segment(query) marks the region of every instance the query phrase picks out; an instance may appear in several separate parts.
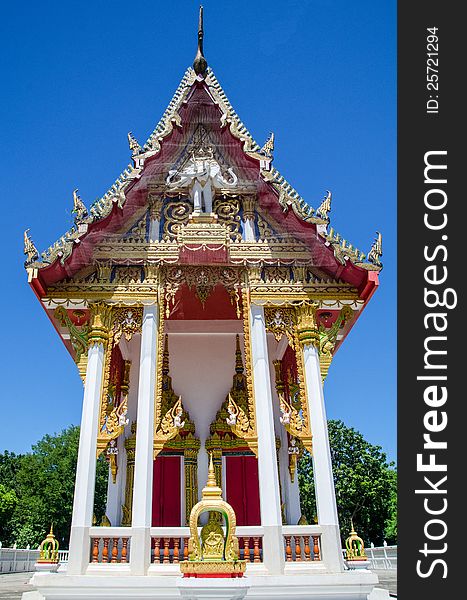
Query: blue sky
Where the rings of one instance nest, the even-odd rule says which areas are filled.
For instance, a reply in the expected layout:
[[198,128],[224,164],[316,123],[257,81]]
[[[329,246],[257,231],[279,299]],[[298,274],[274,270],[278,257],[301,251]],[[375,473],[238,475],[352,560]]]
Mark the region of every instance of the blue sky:
[[[2,417],[0,427],[0,450],[23,452],[44,435],[81,421],[82,385],[74,365],[27,283],[23,267],[22,234],[28,226],[40,251],[46,248],[71,226],[72,191],[76,186],[87,205],[103,194],[130,159],[126,134],[130,130],[143,143],[164,111],[196,49],[198,3],[189,1],[157,2],[52,1],[39,3],[27,0],[19,5],[4,5],[0,35],[3,91],[0,98],[3,172],[2,297]],[[383,233],[384,263],[379,290],[333,361],[325,387],[328,417],[340,419],[361,431],[370,442],[381,445],[391,459],[396,459],[396,0],[365,0],[218,2],[207,0],[205,6],[205,55],[235,109],[259,144],[274,130],[276,136],[275,165],[309,203],[316,207],[327,189],[333,191],[332,226],[361,250],[369,250],[377,229]]]

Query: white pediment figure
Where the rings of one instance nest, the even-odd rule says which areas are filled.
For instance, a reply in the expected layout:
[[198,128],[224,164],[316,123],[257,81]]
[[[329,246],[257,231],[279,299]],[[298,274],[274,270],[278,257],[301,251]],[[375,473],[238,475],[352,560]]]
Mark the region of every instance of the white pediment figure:
[[210,146],[205,149],[201,147],[193,151],[182,169],[174,169],[169,171],[166,182],[170,188],[182,188],[187,187],[190,191],[190,196],[193,202],[195,214],[203,212],[208,213],[212,213],[213,198],[215,189],[229,188],[233,187],[237,184],[238,178],[232,168],[228,168],[226,172],[222,173],[221,167],[214,157],[213,149]]

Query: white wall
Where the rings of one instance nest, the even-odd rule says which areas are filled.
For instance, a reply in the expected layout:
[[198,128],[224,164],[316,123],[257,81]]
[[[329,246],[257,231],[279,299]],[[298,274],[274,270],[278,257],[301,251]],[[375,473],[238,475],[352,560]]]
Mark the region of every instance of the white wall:
[[201,444],[198,463],[198,483],[200,491],[207,481],[208,459],[204,446],[205,440],[210,436],[209,427],[225,399],[232,385],[232,380],[235,370],[235,333],[212,333],[208,334],[192,333],[169,333],[170,373],[175,393],[182,396],[182,402],[196,426],[196,435],[200,438]]

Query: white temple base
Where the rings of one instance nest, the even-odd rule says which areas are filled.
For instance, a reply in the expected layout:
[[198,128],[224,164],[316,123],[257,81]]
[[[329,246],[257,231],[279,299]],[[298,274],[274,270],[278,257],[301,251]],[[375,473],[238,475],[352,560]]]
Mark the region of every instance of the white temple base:
[[[70,576],[60,573],[35,573],[30,583],[36,587],[37,591],[23,593],[23,600],[112,600],[117,599],[132,600],[152,598],[159,600],[182,598],[187,600],[222,599],[240,600],[253,598],[260,600],[300,598],[318,600],[367,600],[378,580],[377,576],[369,571],[348,571],[341,573],[304,573],[302,569],[295,572],[278,576],[270,576],[257,574],[234,580],[184,578],[177,576],[150,575],[144,576],[133,576],[128,573],[115,571],[113,575],[105,574],[88,574],[81,576]],[[374,600],[379,600],[380,596],[376,596]]]

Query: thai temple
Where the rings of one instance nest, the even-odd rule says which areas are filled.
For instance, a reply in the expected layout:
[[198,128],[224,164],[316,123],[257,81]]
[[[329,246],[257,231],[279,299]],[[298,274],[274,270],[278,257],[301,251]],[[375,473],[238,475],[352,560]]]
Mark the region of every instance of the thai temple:
[[[129,132],[131,162],[101,198],[87,208],[77,189],[69,196],[75,225],[45,252],[39,253],[27,229],[24,237],[28,282],[74,361],[85,386],[67,569],[43,569],[32,578],[37,591],[24,595],[31,599],[100,598],[314,598],[366,600],[378,580],[368,569],[350,568],[344,563],[333,479],[323,388],[332,359],[378,287],[382,242],[379,233],[367,256],[341,237],[330,225],[331,191],[312,208],[274,166],[274,134],[260,147],[234,110],[203,54],[203,25],[201,9],[197,53],[155,129],[143,145]],[[309,524],[300,509],[298,462],[305,450],[312,455],[316,497],[316,518]],[[96,521],[94,503],[97,458],[108,461],[109,475],[105,517]]]

